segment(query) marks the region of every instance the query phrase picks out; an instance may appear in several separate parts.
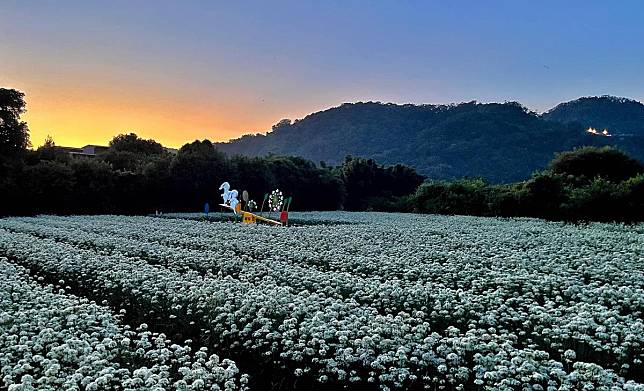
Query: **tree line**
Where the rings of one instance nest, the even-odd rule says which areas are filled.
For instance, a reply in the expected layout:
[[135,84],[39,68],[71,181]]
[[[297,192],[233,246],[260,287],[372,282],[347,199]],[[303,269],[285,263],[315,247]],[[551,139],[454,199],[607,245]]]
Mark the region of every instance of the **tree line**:
[[644,221],[644,165],[612,147],[583,147],[574,150],[558,154],[549,164],[547,169],[535,173],[529,180],[510,184],[493,185],[479,178],[467,178],[454,181],[428,181],[422,184],[412,196],[408,197],[411,210],[426,213],[455,214],[514,217],[523,216],[568,221],[606,221],[637,222]]
[[294,210],[363,210],[368,208],[372,199],[400,196],[412,193],[424,179],[413,170],[403,166],[382,167],[371,160],[349,157],[341,166],[329,167],[297,157],[285,156],[248,157],[238,156],[228,157],[214,147],[209,140],[197,141],[184,145],[175,155],[158,149],[158,142],[140,139],[134,134],[116,136],[110,144],[110,150],[93,158],[72,156],[53,145],[45,145],[34,151],[25,151],[23,158],[11,163],[11,174],[3,181],[2,190],[8,196],[1,208],[2,214],[16,214],[23,215],[43,213],[64,214],[148,214],[156,211],[171,212],[192,212],[202,210],[206,202],[213,206],[221,202],[219,185],[226,180],[240,192],[245,189],[255,201],[261,204],[264,194],[278,188],[286,195],[293,197]]
[[49,137],[41,147],[31,151],[27,124],[19,118],[25,110],[24,95],[18,91],[0,88],[0,146],[2,153],[0,160],[0,191],[3,201],[0,205],[0,215],[61,214],[145,214],[157,211],[170,212],[199,211],[207,203],[214,205],[221,202],[219,185],[226,180],[240,192],[245,189],[255,201],[261,204],[264,194],[278,188],[286,195],[293,197],[293,209],[298,210],[366,210],[371,202],[411,194],[425,179],[411,168],[400,165],[385,167],[367,159],[348,157],[343,164],[332,167],[297,157],[272,155],[261,157],[227,156],[207,140],[191,142],[181,147],[176,154],[168,151],[155,140],[139,138],[135,133],[117,135],[110,141],[108,150],[93,157],[72,155]]
[[133,133],[121,134],[111,139],[108,150],[93,157],[73,156],[49,138],[36,150],[30,149],[28,126],[20,117],[25,111],[24,95],[18,91],[0,88],[0,195],[0,215],[67,214],[145,214],[156,212],[194,212],[202,209],[205,203],[215,205],[221,201],[219,185],[226,180],[239,191],[247,190],[251,198],[261,204],[264,194],[278,188],[286,195],[293,197],[293,210],[364,210],[496,216],[525,216],[561,220],[643,221],[644,217],[644,169],[641,163],[613,148],[587,147],[557,155],[546,170],[534,174],[529,180],[508,184],[491,184],[479,178],[467,178],[451,181],[430,181],[406,165],[383,166],[371,159],[348,157],[340,164],[332,166],[298,157],[272,155],[255,157],[227,156],[208,140],[196,141],[184,145],[174,154],[154,140],[141,138]]

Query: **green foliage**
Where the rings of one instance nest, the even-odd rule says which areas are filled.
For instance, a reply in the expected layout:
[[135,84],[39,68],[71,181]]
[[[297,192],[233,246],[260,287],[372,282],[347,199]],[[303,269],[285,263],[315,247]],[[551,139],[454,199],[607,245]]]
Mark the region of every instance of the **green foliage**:
[[636,222],[644,221],[644,174],[639,175],[629,179],[622,183],[620,187],[623,194],[621,198],[622,203],[622,207],[626,212],[625,221]]
[[588,185],[571,189],[567,200],[563,207],[564,211],[570,219],[580,219],[606,221],[610,221],[612,217],[618,215],[622,206],[622,193],[619,188],[607,180],[600,177],[596,177]]
[[[266,135],[247,135],[233,141],[218,144],[218,148],[229,155],[265,156],[271,153],[300,156],[315,161],[325,161],[331,164],[342,164],[346,155],[370,158],[386,165],[401,163],[415,168],[419,173],[438,180],[472,177],[482,177],[494,184],[526,180],[536,170],[544,169],[555,153],[586,145],[598,146],[611,145],[619,147],[638,159],[644,159],[644,131],[627,136],[599,137],[588,134],[585,130],[589,124],[555,120],[554,116],[539,116],[516,102],[483,104],[470,102],[453,105],[402,105],[368,102],[348,104],[312,114],[296,122],[281,121]],[[644,106],[640,105],[628,110],[633,114],[644,118]],[[631,105],[626,101],[621,105]]]
[[474,179],[463,179],[450,182],[440,181],[433,181],[427,182],[421,185],[416,192],[412,200],[414,210],[426,213],[447,214],[478,215],[489,215],[487,202],[488,194],[490,187],[483,179],[476,178]]
[[644,105],[637,101],[629,99],[610,96],[601,96],[599,97],[585,97],[561,104],[544,114],[544,118],[553,121],[569,123],[576,122],[585,128],[592,127],[601,130],[606,128],[614,135],[637,135],[644,136]]
[[[449,182],[428,182],[420,186],[411,201],[415,211],[425,213],[458,214],[513,217],[522,216],[571,221],[612,221],[635,222],[644,221],[644,174],[635,175],[623,181],[625,172],[633,174],[640,172],[632,159],[618,151],[611,149],[584,148],[557,156],[550,165],[551,169],[535,173],[531,179],[511,185],[491,185],[483,181],[466,179]],[[602,164],[594,164],[599,160]]]
[[[0,204],[0,215],[46,213],[151,213],[155,211],[200,211],[206,201],[213,205],[221,202],[219,185],[227,180],[240,192],[245,189],[260,204],[264,194],[278,188],[293,199],[296,210],[371,210],[497,216],[526,216],[575,221],[590,220],[634,222],[644,220],[644,168],[640,162],[613,148],[584,147],[557,155],[544,170],[523,181],[510,184],[495,184],[480,178],[447,181],[435,179],[451,177],[466,169],[489,178],[495,172],[525,172],[534,168],[534,158],[551,152],[554,142],[564,145],[574,144],[576,127],[571,125],[562,133],[562,125],[546,121],[517,103],[481,105],[473,102],[449,106],[423,106],[364,103],[348,105],[312,115],[300,121],[281,120],[274,128],[271,136],[242,137],[237,143],[213,145],[209,140],[189,142],[173,156],[154,140],[143,140],[133,133],[118,135],[110,142],[110,150],[94,157],[71,156],[50,138],[37,151],[25,151],[28,141],[27,126],[19,117],[24,111],[24,94],[14,90],[0,89],[0,191],[4,202]],[[416,170],[401,164],[384,166],[371,159],[347,157],[337,167],[322,162],[318,165],[302,157],[281,156],[270,153],[263,157],[227,156],[220,148],[228,150],[242,144],[259,154],[266,150],[265,140],[280,140],[280,147],[273,143],[268,152],[305,146],[320,152],[316,157],[328,156],[330,147],[337,154],[357,148],[367,156],[377,154],[385,162],[404,152],[410,160],[428,157],[425,163],[435,175],[428,183]]]
[[[3,163],[0,167],[5,174],[0,182],[0,189],[11,203],[2,205],[0,214],[61,213],[95,214],[100,213],[124,213],[129,214],[152,213],[156,210],[169,211],[199,211],[206,202],[215,205],[221,202],[219,185],[228,180],[239,192],[247,190],[255,201],[261,200],[264,194],[278,188],[294,199],[295,210],[335,210],[343,208],[346,198],[346,180],[357,179],[350,175],[345,178],[338,173],[349,173],[351,169],[320,166],[304,158],[272,155],[260,158],[236,157],[229,158],[221,152],[208,140],[191,142],[183,146],[174,156],[156,147],[156,143],[150,140],[142,140],[132,133],[115,137],[109,150],[94,157],[76,155],[72,157],[63,149],[57,147],[51,139],[36,151],[29,152],[22,158]],[[360,209],[398,209],[400,197],[412,193],[423,178],[412,169],[401,165],[386,168],[370,161],[367,165],[372,171],[370,185],[377,189],[363,194],[359,200]],[[354,168],[366,162],[356,159]]]
[[565,175],[576,177],[581,180],[589,181],[597,177],[613,182],[619,182],[644,172],[644,166],[636,160],[628,156],[622,152],[614,148],[608,147],[599,148],[595,147],[585,147],[558,154],[556,156],[549,165],[549,169],[556,174]]
[[115,167],[113,154],[107,153],[94,158],[62,156],[54,146],[48,145],[25,155],[25,159],[2,163],[0,168],[5,174],[0,181],[0,189],[9,201],[0,208],[1,214],[50,213],[125,213],[130,214],[151,213],[155,210],[174,211],[192,211],[201,209],[206,201],[215,206],[220,200],[218,187],[224,181],[230,181],[238,191],[247,190],[256,201],[261,200],[264,194],[276,188],[293,197],[296,210],[366,210],[490,216],[524,216],[573,221],[593,220],[634,222],[644,220],[644,176],[638,162],[613,149],[586,148],[558,155],[550,165],[550,169],[536,173],[528,180],[511,184],[491,184],[481,178],[467,178],[451,181],[426,181],[412,169],[403,165],[383,166],[370,159],[347,157],[342,165],[334,167],[316,164],[304,158],[272,155],[254,158],[239,156],[228,158],[207,140],[184,145],[175,156],[168,154],[135,155],[133,171]]
[[[418,174],[412,168],[398,164],[394,166],[386,167],[378,164],[372,159],[355,158],[348,156],[343,164],[336,169],[337,174],[345,185],[346,195],[344,206],[346,210],[367,210],[373,208],[377,205],[384,205],[396,198],[412,194],[425,178]],[[389,209],[387,206],[382,209]]]
[[[319,167],[312,162],[299,157],[272,155],[262,159],[266,172],[271,173],[262,181],[271,183],[269,189],[279,188],[285,194],[294,198],[298,209],[304,208],[315,210],[335,210],[340,208],[345,197],[344,188],[344,183],[335,175],[331,169]],[[249,180],[240,176],[238,183],[245,185]],[[238,161],[238,168],[240,163],[243,159]]]
[[525,182],[516,190],[517,214],[534,217],[557,218],[561,205],[566,198],[566,184],[564,178],[560,175],[549,172],[538,172],[531,179]]

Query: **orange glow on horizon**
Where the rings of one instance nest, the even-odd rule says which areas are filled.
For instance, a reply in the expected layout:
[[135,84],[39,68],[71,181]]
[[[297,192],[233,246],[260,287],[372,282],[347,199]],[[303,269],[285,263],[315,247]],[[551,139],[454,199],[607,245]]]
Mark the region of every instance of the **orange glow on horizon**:
[[27,112],[21,117],[28,123],[32,148],[40,147],[48,135],[52,136],[57,145],[66,146],[82,146],[88,144],[106,145],[116,134],[133,132],[144,138],[152,138],[165,146],[177,148],[196,139],[208,139],[212,141],[224,141],[246,134],[270,129],[272,119],[264,118],[240,118],[239,110],[224,112],[208,105],[175,104],[177,102],[156,102],[152,99],[142,99],[142,97],[118,97],[102,96],[72,97],[64,100],[53,98],[48,95],[40,96],[26,92]]
[[[13,78],[0,77],[0,86],[4,88],[14,88],[25,93],[26,111],[21,118],[28,123],[31,144],[34,149],[43,144],[46,137],[51,136],[57,145],[79,147],[89,144],[106,145],[115,135],[133,132],[140,137],[153,139],[167,147],[178,148],[187,143],[197,140],[225,141],[250,133],[266,132],[282,118],[295,118],[300,114],[286,113],[276,105],[259,104],[240,92],[236,94],[206,95],[202,92],[187,90],[165,90],[156,87],[136,86],[125,88],[101,81],[73,80],[77,83],[73,87],[59,79],[40,79],[36,77],[22,77],[19,83]],[[309,113],[311,109],[302,109],[301,113]]]

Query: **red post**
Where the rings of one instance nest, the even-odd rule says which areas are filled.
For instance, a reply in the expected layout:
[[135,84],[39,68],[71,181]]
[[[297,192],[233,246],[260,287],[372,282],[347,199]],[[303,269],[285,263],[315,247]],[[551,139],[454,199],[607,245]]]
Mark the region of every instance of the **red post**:
[[288,211],[282,211],[280,214],[280,221],[283,225],[287,225],[288,221]]

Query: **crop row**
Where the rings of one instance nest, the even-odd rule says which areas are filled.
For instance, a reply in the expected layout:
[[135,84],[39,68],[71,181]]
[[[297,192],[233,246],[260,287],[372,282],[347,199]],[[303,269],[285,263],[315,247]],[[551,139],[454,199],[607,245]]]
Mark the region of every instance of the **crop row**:
[[[479,385],[516,387],[525,384],[576,388],[579,384],[624,385],[623,377],[639,380],[637,373],[641,370],[643,327],[641,319],[643,300],[641,270],[641,238],[625,227],[600,225],[584,228],[561,228],[530,220],[508,222],[488,219],[441,218],[437,221],[407,217],[398,221],[383,221],[380,215],[361,225],[301,227],[287,230],[190,221],[115,217],[46,218],[1,221],[0,250],[39,270],[62,277],[81,276],[78,283],[98,295],[112,298],[173,322],[191,325],[219,350],[250,354],[263,365],[284,367],[301,378],[313,377],[317,382],[404,388],[441,386],[459,388]],[[363,266],[352,273],[347,266],[359,261]]]
[[133,390],[198,390],[217,388],[228,390],[244,389],[248,376],[241,376],[234,362],[227,359],[220,361],[218,356],[208,354],[206,347],[194,352],[189,345],[172,343],[165,335],[148,331],[145,323],[133,330],[120,322],[122,315],[115,315],[107,308],[83,298],[68,294],[65,288],[44,283],[44,277],[31,278],[28,270],[0,257],[0,365],[3,385],[10,390],[89,390],[110,389]]

